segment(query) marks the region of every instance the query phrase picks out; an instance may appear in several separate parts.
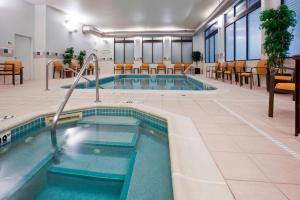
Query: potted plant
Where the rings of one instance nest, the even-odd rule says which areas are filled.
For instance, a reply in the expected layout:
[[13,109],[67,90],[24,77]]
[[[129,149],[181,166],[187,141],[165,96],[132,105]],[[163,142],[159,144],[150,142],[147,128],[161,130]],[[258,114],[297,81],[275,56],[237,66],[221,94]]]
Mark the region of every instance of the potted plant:
[[85,50],[81,50],[77,59],[78,59],[78,62],[81,68],[83,66],[85,57],[86,55],[86,51]]
[[261,27],[265,32],[265,41],[263,45],[266,53],[268,57],[268,61],[267,88],[269,91],[270,81],[270,71],[274,71],[271,69],[277,68],[281,69],[281,73],[283,73],[284,62],[288,54],[288,52],[291,42],[294,38],[293,33],[294,28],[296,25],[296,16],[295,12],[291,10],[285,5],[281,5],[278,9],[270,9],[262,11],[260,17],[261,23]]
[[72,47],[68,48],[67,48],[64,53],[63,58],[64,58],[63,62],[66,66],[66,64],[70,65],[72,62],[72,60],[74,56],[74,48]]
[[203,60],[203,56],[202,56],[201,52],[197,51],[193,51],[195,52],[192,52],[192,58],[195,63],[196,61],[196,65],[195,74],[200,74],[199,67],[198,66],[198,62]]

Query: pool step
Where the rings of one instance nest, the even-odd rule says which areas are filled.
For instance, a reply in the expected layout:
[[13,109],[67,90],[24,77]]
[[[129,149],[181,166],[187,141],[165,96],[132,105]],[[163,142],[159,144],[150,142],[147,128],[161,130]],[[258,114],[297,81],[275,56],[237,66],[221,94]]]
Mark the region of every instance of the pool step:
[[53,165],[54,166],[49,167],[48,172],[48,173],[53,174],[57,174],[65,176],[73,176],[81,178],[99,179],[110,180],[117,180],[122,181],[125,179],[125,175],[123,174],[111,174],[98,172],[92,171],[83,170],[77,169],[66,168]]
[[63,135],[64,133],[65,142],[65,146],[75,146],[76,149],[79,144],[87,144],[97,146],[125,147],[134,148],[138,140],[139,135],[138,132],[138,126],[123,126],[105,125],[85,124],[81,124],[75,128],[71,128],[64,130]]
[[98,173],[85,172],[68,170],[60,168],[50,168],[48,173],[47,182],[43,188],[37,196],[36,200],[50,200],[57,199],[61,200],[80,199],[92,199],[115,200],[120,199],[123,184],[124,180],[112,179],[108,179],[104,176]]
[[72,149],[64,149],[63,153],[60,157],[60,163],[55,166],[66,169],[86,171],[90,171],[105,174],[109,174],[126,175],[128,168],[130,160],[131,152],[125,149],[108,148],[104,147],[100,148],[95,148],[88,146],[76,152]]
[[89,116],[91,117],[86,117],[82,120],[77,123],[82,124],[88,124],[107,125],[112,125],[125,126],[123,125],[130,126],[139,126],[140,124],[140,120],[137,119],[132,117],[113,116]]

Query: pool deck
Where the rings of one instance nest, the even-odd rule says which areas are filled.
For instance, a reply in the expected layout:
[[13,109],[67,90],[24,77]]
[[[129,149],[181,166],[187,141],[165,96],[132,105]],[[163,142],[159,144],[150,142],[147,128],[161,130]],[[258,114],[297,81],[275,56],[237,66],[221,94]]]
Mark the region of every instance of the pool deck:
[[[218,88],[216,91],[167,91],[111,90],[100,90],[100,98],[102,102],[96,105],[102,106],[107,105],[125,105],[119,102],[128,101],[135,102],[137,107],[148,109],[158,113],[175,116],[176,121],[176,114],[187,117],[175,124],[173,129],[179,129],[183,132],[189,132],[189,126],[195,126],[200,139],[191,138],[183,138],[179,136],[175,139],[170,138],[170,142],[181,147],[181,151],[172,155],[178,155],[176,162],[185,162],[180,153],[194,154],[194,148],[202,146],[201,142],[203,141],[208,151],[220,173],[222,179],[192,179],[187,175],[195,173],[202,176],[214,177],[210,174],[201,174],[201,163],[205,163],[207,159],[201,155],[192,155],[200,158],[194,162],[199,164],[199,168],[191,168],[187,171],[180,171],[176,173],[172,168],[173,178],[173,186],[199,192],[200,193],[192,195],[187,199],[193,199],[196,195],[204,199],[271,200],[295,200],[300,198],[300,138],[294,138],[294,104],[291,95],[284,95],[276,94],[274,118],[269,118],[267,114],[268,104],[268,94],[264,87],[258,88],[257,86],[251,91],[248,85],[241,87],[227,82],[217,81],[200,76],[195,77]],[[0,122],[1,129],[32,117],[32,113],[46,112],[56,110],[67,91],[60,86],[72,83],[73,79],[57,79],[50,81],[50,91],[44,91],[45,81],[25,81],[24,85],[0,85],[0,117],[6,115],[15,115],[13,119]],[[67,106],[68,109],[90,105],[94,105],[95,95],[95,90],[75,90]],[[178,193],[179,200],[188,197]],[[192,186],[185,182],[195,182]],[[128,104],[134,108],[135,104]],[[188,125],[191,121],[187,118],[192,120],[192,124]],[[190,146],[191,142],[195,145]]]

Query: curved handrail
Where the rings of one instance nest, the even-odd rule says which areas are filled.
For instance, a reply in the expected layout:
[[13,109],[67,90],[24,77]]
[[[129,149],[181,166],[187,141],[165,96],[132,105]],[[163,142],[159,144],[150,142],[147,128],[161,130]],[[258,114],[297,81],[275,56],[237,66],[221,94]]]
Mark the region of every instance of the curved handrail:
[[48,91],[49,91],[49,68],[50,64],[56,61],[56,59],[53,59],[49,61],[46,66],[46,86],[45,90]]
[[93,59],[94,59],[96,71],[95,73],[96,77],[96,102],[100,102],[99,99],[99,72],[98,59],[96,55],[97,54],[91,53],[93,54],[90,54],[85,63],[79,72],[70,88],[69,89],[64,99],[53,118],[53,119],[51,127],[51,141],[54,152],[54,160],[57,164],[58,160],[58,150],[56,133],[56,129],[59,118],[61,114],[73,92],[80,79],[88,66],[88,65],[92,58]]

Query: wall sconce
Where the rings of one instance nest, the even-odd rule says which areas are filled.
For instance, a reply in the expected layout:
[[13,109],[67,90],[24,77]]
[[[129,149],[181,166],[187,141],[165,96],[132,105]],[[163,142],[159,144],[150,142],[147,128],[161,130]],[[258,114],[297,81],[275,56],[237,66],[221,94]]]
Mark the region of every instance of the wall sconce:
[[65,26],[70,33],[75,32],[77,32],[78,25],[75,21],[69,20],[65,20]]

